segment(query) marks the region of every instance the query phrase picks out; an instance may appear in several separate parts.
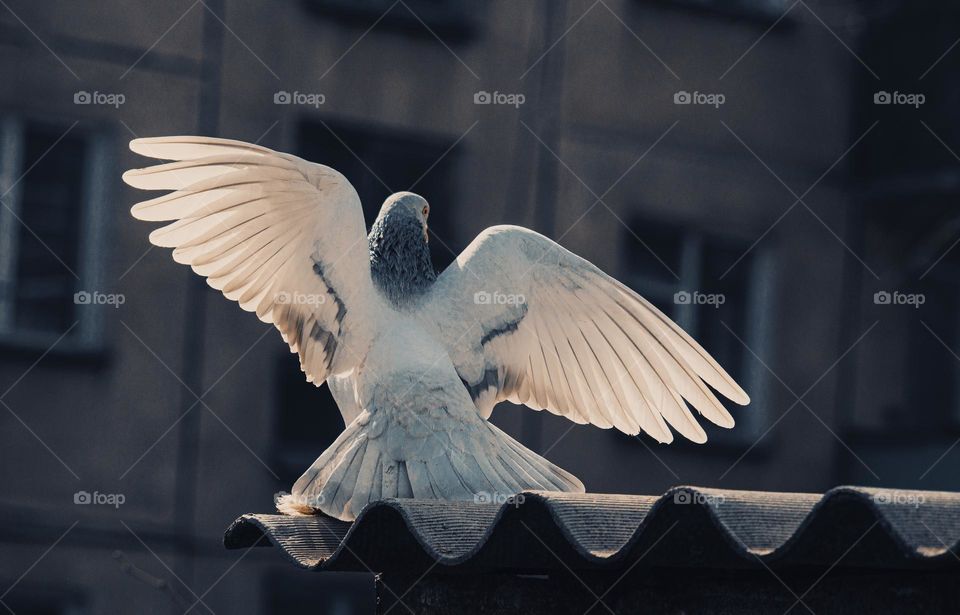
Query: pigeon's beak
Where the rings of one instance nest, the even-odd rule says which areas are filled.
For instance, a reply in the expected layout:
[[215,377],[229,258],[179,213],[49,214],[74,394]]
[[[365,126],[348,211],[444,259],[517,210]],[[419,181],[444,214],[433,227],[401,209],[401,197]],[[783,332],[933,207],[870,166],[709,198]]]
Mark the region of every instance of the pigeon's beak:
[[425,242],[429,242],[428,224],[425,221],[423,225],[423,230]]

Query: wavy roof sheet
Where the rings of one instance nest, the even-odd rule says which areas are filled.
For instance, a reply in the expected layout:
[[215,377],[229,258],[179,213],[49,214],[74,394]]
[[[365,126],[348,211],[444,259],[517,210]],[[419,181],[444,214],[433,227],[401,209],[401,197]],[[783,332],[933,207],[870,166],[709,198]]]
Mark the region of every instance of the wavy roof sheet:
[[227,549],[273,544],[300,567],[323,570],[395,572],[437,565],[437,571],[484,570],[532,572],[562,569],[623,568],[642,558],[647,565],[715,568],[806,565],[834,565],[885,568],[960,569],[960,493],[839,487],[822,494],[737,491],[678,486],[659,497],[649,496],[531,492],[516,496],[515,501],[496,504],[395,499],[371,504],[353,524],[322,516],[243,515],[226,532],[224,540]]

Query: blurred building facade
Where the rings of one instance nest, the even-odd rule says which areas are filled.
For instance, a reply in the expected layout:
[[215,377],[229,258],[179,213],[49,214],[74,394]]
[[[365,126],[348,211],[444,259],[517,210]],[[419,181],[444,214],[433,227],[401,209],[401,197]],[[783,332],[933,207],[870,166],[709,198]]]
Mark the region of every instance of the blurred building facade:
[[[0,11],[0,64],[7,86],[0,94],[0,422],[2,429],[2,600],[17,614],[280,610],[309,604],[320,612],[345,612],[372,599],[372,583],[359,576],[321,582],[278,561],[273,550],[227,553],[218,542],[223,529],[241,512],[264,511],[343,427],[327,392],[307,384],[279,336],[147,243],[148,226],[129,217],[129,206],[143,197],[121,183],[121,170],[145,164],[125,148],[132,137],[202,133],[257,142],[336,167],[358,187],[370,221],[388,193],[413,188],[431,201],[434,260],[441,268],[487,225],[520,223],[555,239],[646,295],[702,342],[754,397],[732,432],[708,428],[710,444],[665,446],[507,405],[495,410],[495,423],[602,492],[661,493],[673,484],[818,492],[845,482],[919,488],[960,489],[960,435],[957,214],[958,166],[958,10],[931,2],[835,3],[590,0],[470,3],[384,0],[215,1],[86,5],[59,0],[40,3],[10,0]],[[156,579],[167,579],[173,590],[150,589]]]

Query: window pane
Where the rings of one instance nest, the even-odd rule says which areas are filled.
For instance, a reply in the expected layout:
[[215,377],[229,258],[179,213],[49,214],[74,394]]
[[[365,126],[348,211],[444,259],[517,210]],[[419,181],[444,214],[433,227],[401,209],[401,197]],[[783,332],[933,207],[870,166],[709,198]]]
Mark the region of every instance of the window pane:
[[747,337],[747,325],[746,318],[749,296],[749,282],[752,264],[749,254],[733,266],[737,259],[741,257],[746,248],[732,245],[712,239],[705,239],[701,257],[701,292],[707,295],[722,296],[724,301],[718,307],[710,303],[698,306],[696,338],[701,344],[736,381],[743,383],[743,345],[727,330],[727,326],[743,339]]
[[[700,270],[700,292],[721,300],[696,306],[696,327],[690,333],[716,360],[733,379],[755,397],[758,392],[750,390],[757,381],[751,381],[749,370],[760,369],[737,336],[756,351],[761,353],[765,343],[758,337],[764,334],[755,323],[748,322],[749,305],[754,262],[750,254],[737,261],[747,249],[746,245],[725,242],[712,238],[705,238],[702,246]],[[758,423],[758,406],[743,408],[718,394],[719,398],[741,428],[730,431],[716,429],[710,437],[716,442],[743,443],[754,439],[749,425]]]
[[24,134],[23,164],[25,169],[35,165],[20,181],[19,216],[23,223],[17,225],[18,251],[15,273],[14,320],[16,328],[34,331],[63,332],[74,322],[73,296],[77,281],[69,269],[79,270],[79,241],[82,228],[81,215],[86,149],[83,137],[68,135],[56,143],[63,133],[62,128],[27,124]]
[[678,283],[671,270],[680,275],[682,250],[682,233],[678,227],[647,221],[642,221],[631,225],[635,234],[628,234],[626,240],[627,263],[630,271],[638,278],[674,285]]
[[6,612],[11,612],[20,615],[64,615],[86,613],[84,596],[74,591],[54,586],[45,588],[36,585],[25,587],[19,585],[11,589],[9,594],[3,596],[3,602],[7,607]]
[[[910,327],[916,332],[908,337],[904,369],[906,376],[907,394],[903,404],[885,408],[885,418],[898,429],[942,427],[957,424],[957,399],[958,365],[944,344],[955,350],[957,346],[960,302],[960,288],[956,282],[957,256],[948,254],[917,288],[908,288],[900,292],[908,293],[919,292],[924,294],[925,302],[922,307],[922,325],[907,322],[906,318],[921,318],[911,313],[899,321],[906,327]],[[917,309],[905,305],[901,312]],[[896,349],[892,344],[888,349]],[[923,325],[930,329],[925,331]]]
[[370,27],[375,21],[383,27],[398,29],[409,35],[425,37],[431,36],[431,30],[444,38],[455,41],[469,35],[474,28],[474,24],[477,13],[484,8],[482,3],[469,4],[461,1],[441,0],[406,0],[405,5],[398,5],[392,0],[305,0],[306,7],[324,18],[331,17],[362,28]]
[[737,16],[772,19],[779,17],[783,14],[786,7],[784,0],[672,0],[676,3]]
[[281,479],[291,484],[336,438],[344,430],[344,424],[338,408],[327,386],[317,387],[307,381],[299,366],[297,356],[285,353],[278,358],[276,368],[277,398],[279,410],[277,421],[277,455],[281,470]]

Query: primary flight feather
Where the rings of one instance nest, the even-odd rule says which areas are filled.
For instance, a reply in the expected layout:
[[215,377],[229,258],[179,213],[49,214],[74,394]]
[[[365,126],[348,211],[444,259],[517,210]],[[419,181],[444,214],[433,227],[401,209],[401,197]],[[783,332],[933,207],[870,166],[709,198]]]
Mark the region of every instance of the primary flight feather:
[[348,427],[297,481],[281,508],[288,512],[321,512],[350,521],[370,502],[389,497],[474,499],[483,494],[507,496],[525,490],[584,491],[580,480],[526,448],[487,421],[495,404],[504,400],[629,434],[644,432],[661,442],[672,442],[672,428],[695,443],[707,440],[690,407],[718,426],[733,427],[733,419],[712,391],[745,405],[750,398],[694,340],[650,303],[587,261],[529,229],[499,225],[483,231],[439,277],[430,262],[427,229],[430,208],[425,198],[405,191],[388,197],[368,235],[358,194],[345,177],[333,169],[260,146],[231,140],[189,136],[135,139],[130,148],[140,155],[174,162],[126,172],[122,178],[133,187],[173,192],[135,205],[131,213],[140,220],[171,222],[149,234],[154,245],[174,248],[172,257],[206,278],[208,284],[276,328],[298,357],[308,382],[329,385]]

